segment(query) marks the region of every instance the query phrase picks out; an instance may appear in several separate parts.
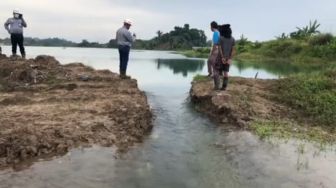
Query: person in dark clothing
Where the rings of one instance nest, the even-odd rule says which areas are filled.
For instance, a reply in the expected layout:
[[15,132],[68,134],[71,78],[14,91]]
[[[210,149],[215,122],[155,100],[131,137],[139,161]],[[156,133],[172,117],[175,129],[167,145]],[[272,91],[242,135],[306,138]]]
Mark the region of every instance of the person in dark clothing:
[[17,48],[17,46],[19,46],[22,58],[25,58],[26,56],[24,45],[24,41],[23,30],[24,27],[27,27],[26,21],[23,19],[23,15],[17,10],[14,10],[13,13],[13,18],[9,18],[4,24],[5,28],[11,36],[12,50],[12,55],[15,56],[16,56]]
[[[228,86],[230,65],[231,65],[232,59],[235,53],[235,40],[232,36],[232,32],[231,28],[229,24],[227,24],[219,27],[219,31],[221,36],[220,38],[219,47],[219,55],[216,62],[214,66],[214,79],[215,89],[217,90],[221,89],[222,90],[226,90],[227,86]],[[224,71],[224,75],[222,87],[220,89],[220,76],[221,76]]]

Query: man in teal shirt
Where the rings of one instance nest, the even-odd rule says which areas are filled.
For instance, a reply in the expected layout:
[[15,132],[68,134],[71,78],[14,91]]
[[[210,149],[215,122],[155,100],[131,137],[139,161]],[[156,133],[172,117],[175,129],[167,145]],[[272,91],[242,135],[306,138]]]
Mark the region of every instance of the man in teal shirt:
[[218,30],[218,26],[217,22],[213,21],[212,23],[211,21],[211,31],[213,32],[213,36],[212,41],[213,44],[210,55],[208,59],[208,64],[207,62],[208,68],[208,75],[210,78],[213,74],[213,66],[218,57],[219,54],[218,47],[220,40],[220,32]]

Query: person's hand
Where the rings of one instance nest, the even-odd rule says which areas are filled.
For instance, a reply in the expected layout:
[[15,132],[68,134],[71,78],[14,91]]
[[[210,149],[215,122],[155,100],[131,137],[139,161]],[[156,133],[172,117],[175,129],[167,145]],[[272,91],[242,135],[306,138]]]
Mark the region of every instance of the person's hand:
[[222,58],[222,63],[225,64],[226,64],[226,59],[224,58]]
[[222,63],[226,65],[227,64],[229,64],[229,60],[226,58],[222,58]]

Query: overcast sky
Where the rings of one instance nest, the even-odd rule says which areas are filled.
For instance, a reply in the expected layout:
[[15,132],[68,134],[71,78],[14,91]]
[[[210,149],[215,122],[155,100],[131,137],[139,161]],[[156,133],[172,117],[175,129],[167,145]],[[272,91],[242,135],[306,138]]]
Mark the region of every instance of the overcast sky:
[[[209,23],[214,20],[220,23],[231,23],[236,39],[242,34],[252,40],[266,40],[271,39],[283,32],[287,33],[295,30],[295,26],[303,26],[309,23],[309,20],[317,19],[322,25],[321,30],[327,32],[336,33],[336,0],[201,0],[203,1],[195,0],[0,0],[0,20],[4,23],[8,17],[11,17],[13,9],[17,8],[23,12],[25,18],[28,23],[28,27],[25,32],[26,36],[43,38],[52,37],[58,37],[76,41],[87,39],[91,41],[106,42],[110,39],[115,37],[115,32],[121,25],[124,18],[129,18],[134,21],[133,32],[137,33],[138,38],[148,39],[156,36],[156,31],[160,30],[167,32],[177,25],[181,26],[186,23],[189,23],[191,27],[202,29],[206,31],[207,36],[210,36]],[[0,39],[9,36],[4,29],[0,29]]]

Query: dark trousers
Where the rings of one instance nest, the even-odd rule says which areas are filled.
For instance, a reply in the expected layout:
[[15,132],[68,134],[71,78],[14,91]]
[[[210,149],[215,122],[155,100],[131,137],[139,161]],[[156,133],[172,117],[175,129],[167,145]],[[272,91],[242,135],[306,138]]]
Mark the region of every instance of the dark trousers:
[[130,47],[131,46],[123,46],[119,45],[118,50],[119,50],[120,60],[120,72],[122,73],[126,73],[127,68],[129,59]]
[[12,51],[12,54],[15,55],[17,54],[17,46],[19,46],[21,54],[24,58],[25,54],[25,49],[23,43],[24,43],[24,39],[23,34],[11,34]]

